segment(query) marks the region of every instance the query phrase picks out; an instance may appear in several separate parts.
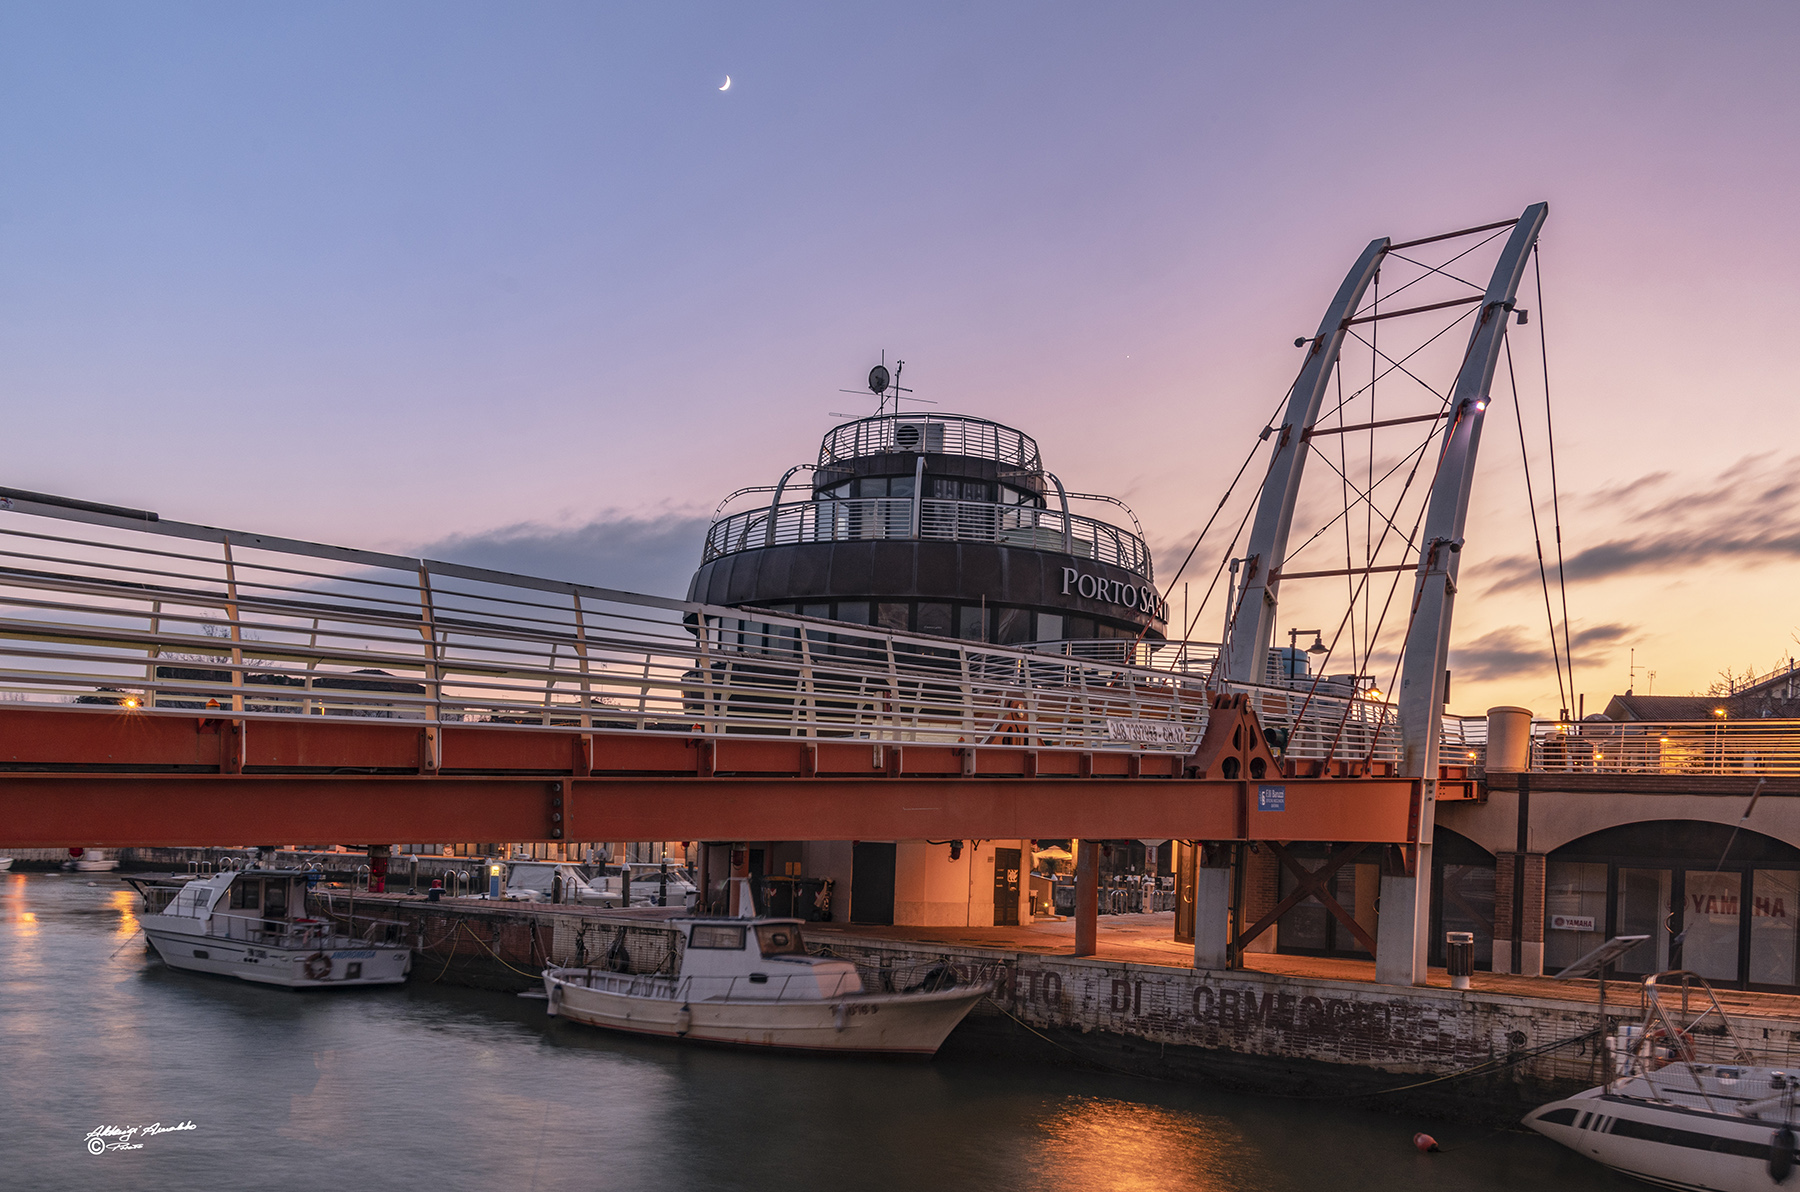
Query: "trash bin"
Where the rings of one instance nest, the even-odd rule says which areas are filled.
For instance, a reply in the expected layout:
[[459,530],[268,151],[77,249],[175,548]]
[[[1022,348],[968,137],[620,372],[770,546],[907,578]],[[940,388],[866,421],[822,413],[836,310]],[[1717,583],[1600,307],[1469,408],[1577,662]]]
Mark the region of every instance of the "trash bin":
[[1446,932],[1446,964],[1452,988],[1465,990],[1470,988],[1470,978],[1473,967],[1474,936],[1472,932]]

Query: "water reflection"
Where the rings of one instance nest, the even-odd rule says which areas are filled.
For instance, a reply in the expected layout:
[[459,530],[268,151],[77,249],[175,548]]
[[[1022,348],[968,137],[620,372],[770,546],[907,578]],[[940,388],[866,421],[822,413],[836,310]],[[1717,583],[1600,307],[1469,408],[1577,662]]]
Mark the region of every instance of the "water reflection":
[[[1413,1153],[1405,1140],[1426,1125],[1448,1144],[1482,1133],[1319,1105],[1258,1100],[1086,1071],[1017,1065],[955,1048],[931,1063],[772,1056],[620,1037],[545,1017],[542,1002],[415,981],[400,987],[303,994],[169,970],[142,947],[135,897],[111,879],[96,887],[41,875],[11,875],[0,889],[0,1155],[8,1156],[3,1187],[123,1187],[152,1192],[240,1186],[251,1169],[258,1188],[312,1192],[335,1170],[374,1172],[382,1182],[534,1192],[683,1189],[944,1188],[1237,1192],[1260,1189],[1348,1192],[1420,1185],[1473,1192],[1544,1185],[1573,1190],[1621,1186],[1568,1152],[1532,1135],[1509,1135],[1430,1159]],[[191,1120],[196,1130],[151,1140],[140,1153],[88,1157],[84,1134],[98,1124]]]
[[1252,1187],[1233,1177],[1247,1168],[1252,1154],[1239,1129],[1229,1122],[1179,1112],[1153,1104],[1079,1096],[1063,1103],[1043,1124],[1046,1135],[1041,1171],[1044,1180],[1066,1181],[1072,1187],[1107,1188],[1125,1192],[1158,1192],[1174,1186],[1232,1189]]

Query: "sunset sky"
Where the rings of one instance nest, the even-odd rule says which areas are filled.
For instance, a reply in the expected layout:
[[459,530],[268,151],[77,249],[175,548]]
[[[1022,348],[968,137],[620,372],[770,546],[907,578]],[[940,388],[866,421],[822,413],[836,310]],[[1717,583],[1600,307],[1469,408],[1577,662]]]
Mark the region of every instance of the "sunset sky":
[[[1592,712],[1626,685],[1630,649],[1663,695],[1705,690],[1722,669],[1767,671],[1800,647],[1800,393],[1792,358],[1799,339],[1800,9],[1791,4],[734,5],[457,4],[0,5],[0,402],[0,484],[156,509],[164,516],[682,595],[717,498],[811,458],[835,411],[873,412],[853,389],[885,349],[922,399],[1024,428],[1070,486],[1129,499],[1170,577],[1286,388],[1333,289],[1372,236],[1403,239],[1511,217],[1546,199],[1541,323],[1548,346],[1577,685]],[[1515,702],[1554,715],[1557,702],[1515,428],[1489,420],[1462,573],[1452,710]],[[1284,607],[1279,629],[1331,618],[1336,589]],[[1225,550],[1222,536],[1196,553],[1194,596]],[[1547,515],[1547,455],[1531,476]]]

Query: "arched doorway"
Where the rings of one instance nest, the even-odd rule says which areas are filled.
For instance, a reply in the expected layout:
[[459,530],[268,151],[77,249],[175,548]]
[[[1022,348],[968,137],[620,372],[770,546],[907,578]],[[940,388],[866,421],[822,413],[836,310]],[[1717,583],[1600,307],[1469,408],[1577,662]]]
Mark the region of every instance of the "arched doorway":
[[1548,854],[1545,875],[1545,973],[1555,973],[1606,939],[1627,935],[1648,935],[1647,941],[1621,958],[1615,969],[1622,975],[1638,976],[1673,968],[1688,968],[1720,986],[1787,992],[1800,992],[1800,849],[1761,833],[1701,821],[1665,820],[1618,826],[1576,839]]

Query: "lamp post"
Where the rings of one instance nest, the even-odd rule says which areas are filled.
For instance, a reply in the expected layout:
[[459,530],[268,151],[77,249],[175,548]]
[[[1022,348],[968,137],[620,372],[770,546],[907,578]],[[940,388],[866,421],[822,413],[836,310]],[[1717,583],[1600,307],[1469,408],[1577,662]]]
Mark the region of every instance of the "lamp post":
[[1310,655],[1316,656],[1328,653],[1328,649],[1322,641],[1322,632],[1317,629],[1295,629],[1291,628],[1289,632],[1290,636],[1290,650],[1284,661],[1285,677],[1291,679],[1297,677],[1293,672],[1294,662],[1294,655],[1297,650],[1297,638],[1311,632],[1316,639],[1305,651]]

